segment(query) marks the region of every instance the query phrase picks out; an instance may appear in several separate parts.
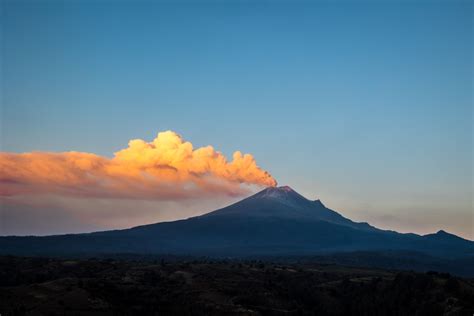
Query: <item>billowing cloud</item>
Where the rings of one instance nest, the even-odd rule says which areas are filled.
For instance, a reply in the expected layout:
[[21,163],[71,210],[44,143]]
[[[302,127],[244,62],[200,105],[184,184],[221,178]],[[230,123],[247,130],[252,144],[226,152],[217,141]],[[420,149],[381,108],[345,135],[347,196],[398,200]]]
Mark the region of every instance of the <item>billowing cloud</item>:
[[194,149],[192,144],[173,131],[160,132],[153,141],[149,142],[139,139],[131,140],[128,147],[115,153],[113,159],[89,153],[73,152],[53,153],[49,152],[13,153],[0,153],[0,196],[9,196],[39,194],[50,194],[69,195],[77,197],[170,199],[190,198],[213,194],[237,195],[242,193],[243,185],[275,186],[276,182],[270,174],[258,167],[252,155],[235,151],[232,161],[227,161],[226,157],[211,146]]

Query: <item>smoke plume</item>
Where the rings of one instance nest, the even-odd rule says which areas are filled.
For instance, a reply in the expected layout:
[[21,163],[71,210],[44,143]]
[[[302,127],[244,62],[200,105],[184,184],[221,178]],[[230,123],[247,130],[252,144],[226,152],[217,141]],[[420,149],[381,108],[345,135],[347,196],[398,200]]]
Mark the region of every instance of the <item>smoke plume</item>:
[[253,156],[236,151],[232,161],[228,161],[224,155],[210,146],[194,149],[192,144],[173,131],[160,132],[153,141],[149,142],[139,139],[131,140],[126,148],[115,153],[112,159],[93,154],[73,151],[58,153],[47,152],[13,153],[0,153],[0,196],[9,196],[39,194],[55,194],[79,197],[119,198],[174,199],[198,197],[203,195],[224,194],[233,196],[241,194],[245,188],[241,185],[276,186],[276,181],[269,173],[258,167]]

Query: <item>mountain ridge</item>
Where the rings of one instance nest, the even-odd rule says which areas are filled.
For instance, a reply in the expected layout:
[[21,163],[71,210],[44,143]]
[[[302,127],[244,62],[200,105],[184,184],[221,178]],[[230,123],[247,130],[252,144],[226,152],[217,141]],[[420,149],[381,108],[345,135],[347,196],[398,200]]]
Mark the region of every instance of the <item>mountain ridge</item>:
[[167,254],[226,257],[265,256],[297,256],[359,251],[414,251],[440,258],[465,258],[474,257],[474,242],[459,237],[442,231],[422,236],[411,233],[404,234],[392,231],[382,230],[365,223],[357,223],[328,208],[319,200],[313,201],[308,199],[286,186],[278,188],[267,188],[236,203],[203,215],[176,221],[143,225],[125,229],[81,234],[59,235],[39,237],[0,237],[0,254],[19,255],[52,255],[128,253]]

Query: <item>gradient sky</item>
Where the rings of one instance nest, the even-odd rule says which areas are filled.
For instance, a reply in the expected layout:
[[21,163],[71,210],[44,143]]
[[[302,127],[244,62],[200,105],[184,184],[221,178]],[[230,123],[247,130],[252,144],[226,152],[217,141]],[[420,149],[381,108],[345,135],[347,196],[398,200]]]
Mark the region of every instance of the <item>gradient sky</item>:
[[[174,130],[197,146],[212,145],[229,157],[236,150],[251,153],[262,168],[269,171],[281,185],[289,185],[310,199],[320,198],[329,207],[354,220],[368,222],[382,228],[423,233],[444,229],[470,239],[474,239],[473,198],[473,80],[473,5],[471,1],[308,2],[217,2],[2,1],[2,83],[1,152],[55,151],[83,151],[110,157],[135,137],[151,141],[159,131]],[[123,202],[118,211],[116,202],[103,200],[68,203],[61,196],[49,199],[41,198],[41,207],[31,201],[14,209],[2,203],[3,234],[42,234],[110,228],[190,216],[230,203],[231,199],[188,204],[154,204],[148,201]]]

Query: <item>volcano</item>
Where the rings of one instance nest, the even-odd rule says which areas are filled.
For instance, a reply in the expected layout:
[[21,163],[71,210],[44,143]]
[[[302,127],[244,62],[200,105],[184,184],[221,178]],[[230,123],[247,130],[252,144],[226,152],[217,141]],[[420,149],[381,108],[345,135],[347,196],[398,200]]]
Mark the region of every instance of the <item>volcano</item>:
[[443,231],[429,235],[405,234],[379,229],[368,224],[355,222],[328,208],[319,200],[309,200],[287,186],[275,188],[271,187],[229,206],[203,215],[182,220],[145,225],[128,229],[81,234],[61,235],[38,237],[0,237],[0,254],[33,255],[106,254],[117,253],[186,255],[239,257],[252,256],[278,256],[311,255],[357,251],[412,251],[440,258],[470,258],[474,256],[474,243]]
[[371,230],[376,229],[366,223],[356,223],[344,217],[338,213],[325,207],[323,203],[319,200],[312,201],[307,199],[288,186],[270,187],[250,197],[222,209],[203,215],[205,217],[209,217],[216,216],[223,219],[242,218],[267,218],[306,221],[321,221],[350,227],[358,229]]

